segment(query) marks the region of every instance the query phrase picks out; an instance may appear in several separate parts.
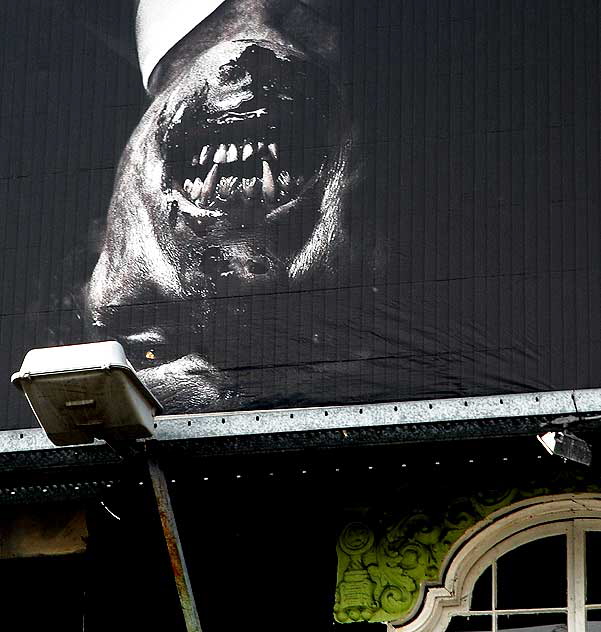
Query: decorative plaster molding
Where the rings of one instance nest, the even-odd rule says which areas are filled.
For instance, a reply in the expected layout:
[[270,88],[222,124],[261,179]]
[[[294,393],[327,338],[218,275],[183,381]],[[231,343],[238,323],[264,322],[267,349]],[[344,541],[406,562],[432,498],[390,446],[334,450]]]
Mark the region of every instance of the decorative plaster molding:
[[535,539],[568,532],[572,520],[588,520],[587,528],[592,528],[596,523],[601,530],[601,495],[597,493],[571,493],[525,500],[496,512],[470,530],[452,550],[447,558],[447,566],[441,586],[426,587],[423,600],[418,604],[419,609],[410,620],[393,621],[388,624],[388,631],[419,632],[444,632],[453,614],[468,610],[473,586],[481,574],[492,561],[513,549]]
[[[541,516],[548,518],[550,510],[546,497],[564,491],[572,492],[579,488],[586,494],[577,498],[597,498],[601,488],[597,485],[565,480],[557,486],[483,491],[472,496],[453,498],[446,506],[434,511],[408,510],[394,522],[379,526],[362,522],[353,522],[344,528],[338,540],[338,573],[334,615],[338,622],[368,621],[373,622],[393,622],[397,625],[412,620],[422,619],[421,611],[434,608],[437,600],[446,600],[449,607],[467,598],[458,588],[459,584],[451,572],[445,574],[445,570],[453,561],[457,552],[478,533],[487,527],[489,536],[497,531],[488,527],[501,516],[511,515],[519,508],[532,506],[529,516],[532,524],[541,507],[547,507]],[[570,515],[574,515],[574,493],[564,497],[569,501]],[[433,601],[427,608],[424,604]]]

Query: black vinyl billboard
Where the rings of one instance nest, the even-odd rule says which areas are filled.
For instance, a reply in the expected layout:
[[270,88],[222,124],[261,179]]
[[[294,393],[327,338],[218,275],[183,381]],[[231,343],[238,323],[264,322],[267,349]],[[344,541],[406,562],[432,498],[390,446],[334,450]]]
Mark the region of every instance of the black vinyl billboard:
[[[165,19],[159,3],[142,2],[145,22],[138,21],[138,56],[135,33],[137,6],[121,0],[6,0],[1,3],[0,92],[0,287],[0,423],[4,428],[29,426],[34,419],[8,381],[29,348],[111,339],[119,339],[136,370],[170,413],[370,402],[597,387],[601,368],[600,181],[600,97],[599,2],[588,0],[486,0],[227,0],[198,24],[190,24],[157,66],[149,33],[168,32],[187,18],[179,0]],[[138,62],[145,59],[150,81],[145,91]]]

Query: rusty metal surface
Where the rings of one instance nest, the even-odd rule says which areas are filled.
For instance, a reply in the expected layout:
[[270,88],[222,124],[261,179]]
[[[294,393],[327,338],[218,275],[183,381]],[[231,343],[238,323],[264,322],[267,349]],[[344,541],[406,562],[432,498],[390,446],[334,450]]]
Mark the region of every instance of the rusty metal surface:
[[147,444],[148,466],[164,536],[168,551],[173,573],[187,632],[202,632],[193,593],[180,540],[166,479],[162,469],[155,455],[151,445]]

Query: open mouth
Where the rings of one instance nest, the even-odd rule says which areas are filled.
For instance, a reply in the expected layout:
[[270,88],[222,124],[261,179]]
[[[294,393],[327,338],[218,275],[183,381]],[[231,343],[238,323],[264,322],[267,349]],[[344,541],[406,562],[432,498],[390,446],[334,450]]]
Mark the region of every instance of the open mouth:
[[165,190],[171,193],[173,202],[169,221],[175,222],[179,213],[198,236],[205,235],[217,225],[247,229],[274,224],[300,211],[305,216],[299,239],[307,239],[318,215],[330,155],[337,151],[341,136],[336,113],[334,92],[325,72],[304,60],[280,58],[272,50],[251,43],[238,58],[222,65],[211,86],[201,86],[193,95],[181,102],[166,124],[159,140],[165,166]]
[[[302,170],[291,167],[292,171],[281,168],[279,145],[274,142],[246,140],[243,144],[230,143],[210,144],[204,145],[198,154],[193,155],[189,166],[197,172],[185,178],[181,187],[186,199],[202,211],[213,211],[215,217],[231,212],[237,208],[248,211],[240,219],[247,217],[249,226],[263,219],[268,222],[279,216],[285,210],[291,209],[306,189],[306,184],[313,185],[323,166],[323,161],[308,179]],[[255,209],[260,213],[247,213]]]

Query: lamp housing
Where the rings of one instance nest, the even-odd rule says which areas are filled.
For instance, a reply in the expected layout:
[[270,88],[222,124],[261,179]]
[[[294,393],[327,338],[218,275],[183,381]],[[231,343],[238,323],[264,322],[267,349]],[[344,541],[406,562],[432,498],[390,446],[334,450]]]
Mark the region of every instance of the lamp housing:
[[154,416],[162,412],[161,405],[139,378],[126,357],[123,347],[116,341],[33,349],[26,354],[19,372],[12,374],[11,382],[24,393],[37,419],[53,443],[58,446],[92,443],[95,438],[101,438],[111,442],[151,437],[154,429]]
[[591,448],[587,442],[579,437],[570,433],[563,431],[556,431],[554,432],[548,432],[537,436],[538,440],[542,444],[549,454],[553,454],[561,457],[565,459],[587,465],[591,465],[592,455]]

